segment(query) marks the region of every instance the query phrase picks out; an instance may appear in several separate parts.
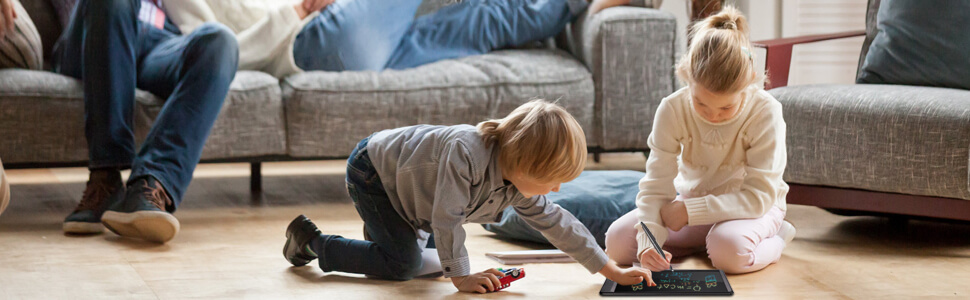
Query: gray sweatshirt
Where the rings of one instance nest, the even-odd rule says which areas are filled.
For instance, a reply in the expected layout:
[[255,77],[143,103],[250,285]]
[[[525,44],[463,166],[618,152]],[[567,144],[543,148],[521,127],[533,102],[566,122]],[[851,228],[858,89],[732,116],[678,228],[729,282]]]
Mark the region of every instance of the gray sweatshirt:
[[606,265],[608,258],[587,229],[570,213],[540,195],[530,198],[523,197],[514,186],[504,181],[498,162],[498,153],[493,145],[485,144],[476,128],[470,125],[442,126],[419,125],[378,132],[371,138],[367,147],[369,157],[382,181],[393,207],[417,231],[420,238],[426,240],[429,233],[433,234],[445,277],[465,276],[470,274],[468,254],[464,246],[465,234],[462,225],[469,222],[480,223],[493,223],[500,220],[504,209],[510,205],[525,222],[543,234],[552,244],[572,257],[593,274]]

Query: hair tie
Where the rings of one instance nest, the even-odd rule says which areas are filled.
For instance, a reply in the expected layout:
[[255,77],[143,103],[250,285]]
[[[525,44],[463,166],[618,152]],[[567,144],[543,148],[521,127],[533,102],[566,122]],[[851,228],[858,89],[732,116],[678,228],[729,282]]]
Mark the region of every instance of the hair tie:
[[752,59],[753,61],[753,58],[747,47],[743,47],[742,45],[741,49],[744,53],[748,55],[749,59]]

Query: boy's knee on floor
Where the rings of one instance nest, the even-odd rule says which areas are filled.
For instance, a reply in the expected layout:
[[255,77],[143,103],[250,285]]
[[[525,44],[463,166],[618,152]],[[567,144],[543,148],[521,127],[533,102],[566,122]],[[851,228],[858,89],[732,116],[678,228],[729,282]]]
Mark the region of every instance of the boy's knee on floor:
[[423,262],[419,255],[417,259],[412,259],[408,261],[399,262],[393,265],[392,273],[390,274],[389,279],[394,280],[406,281],[418,276],[423,264]]

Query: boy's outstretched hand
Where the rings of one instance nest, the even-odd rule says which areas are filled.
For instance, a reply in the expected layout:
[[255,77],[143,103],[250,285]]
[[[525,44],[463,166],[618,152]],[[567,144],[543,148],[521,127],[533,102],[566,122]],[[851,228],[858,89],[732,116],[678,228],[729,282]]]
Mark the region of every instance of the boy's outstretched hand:
[[646,281],[647,286],[654,286],[656,285],[652,279],[651,271],[643,268],[634,267],[623,269],[618,267],[615,262],[611,260],[598,272],[607,278],[621,285],[634,285]]
[[493,292],[502,285],[498,278],[505,277],[503,273],[494,268],[492,269],[488,269],[482,272],[460,277],[450,277],[457,289],[462,292],[473,292],[482,293]]

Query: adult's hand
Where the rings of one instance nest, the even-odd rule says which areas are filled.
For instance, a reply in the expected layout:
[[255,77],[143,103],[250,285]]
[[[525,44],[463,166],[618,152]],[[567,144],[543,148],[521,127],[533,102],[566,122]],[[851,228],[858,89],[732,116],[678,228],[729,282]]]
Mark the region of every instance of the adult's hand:
[[4,38],[6,34],[12,32],[15,26],[14,22],[17,16],[15,11],[11,0],[0,0],[0,39]]
[[294,5],[294,8],[299,16],[301,20],[305,18],[313,12],[321,10],[336,1],[334,0],[303,0],[302,3]]

